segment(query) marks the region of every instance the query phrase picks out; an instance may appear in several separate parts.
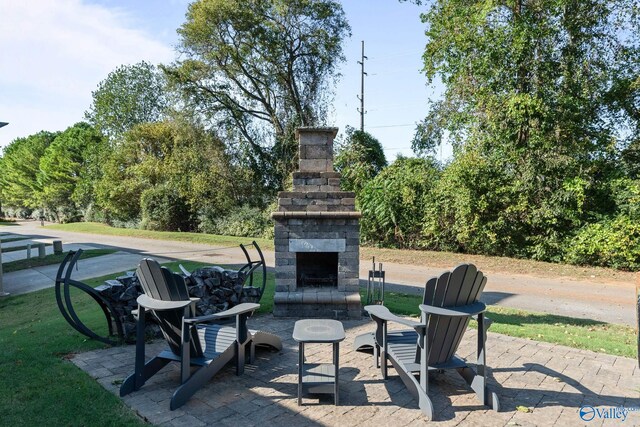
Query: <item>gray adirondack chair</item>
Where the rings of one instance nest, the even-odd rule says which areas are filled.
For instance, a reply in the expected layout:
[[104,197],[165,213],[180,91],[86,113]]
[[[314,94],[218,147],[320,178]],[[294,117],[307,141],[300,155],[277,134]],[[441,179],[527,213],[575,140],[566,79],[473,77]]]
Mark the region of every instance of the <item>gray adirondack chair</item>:
[[[252,331],[247,328],[247,320],[255,310],[259,308],[259,304],[248,303],[240,304],[228,310],[207,316],[193,317],[195,310],[193,305],[198,299],[189,297],[186,284],[181,276],[170,271],[151,259],[143,259],[136,272],[144,291],[138,298],[137,328],[135,370],[121,385],[120,396],[124,396],[141,388],[146,381],[171,361],[181,362],[181,384],[173,394],[170,404],[170,409],[175,410],[187,402],[190,397],[228,363],[234,360],[237,375],[243,374],[246,351],[250,350],[249,359],[253,360],[256,346],[267,346],[280,351],[282,347],[280,338],[275,335],[260,331]],[[145,310],[150,310],[158,322],[169,348],[145,363]],[[236,317],[235,327],[213,323],[221,318]],[[199,368],[191,373],[193,365]]]
[[[383,379],[388,379],[387,359],[391,363],[409,391],[418,402],[420,408],[429,420],[433,419],[434,409],[428,394],[428,372],[454,368],[475,392],[482,404],[499,411],[499,403],[497,395],[489,390],[486,383],[486,357],[485,352],[486,332],[490,324],[490,320],[484,317],[485,305],[479,301],[487,279],[473,264],[463,264],[458,266],[451,272],[446,272],[436,278],[429,279],[426,283],[423,302],[419,307],[422,313],[421,322],[415,322],[393,315],[385,306],[373,305],[364,307],[377,325],[375,333],[357,336],[354,346],[358,351],[373,347],[376,366],[381,367]],[[455,355],[471,317],[476,317],[478,322],[477,362],[475,370],[464,360]],[[391,331],[387,329],[390,322],[405,326],[412,329]]]

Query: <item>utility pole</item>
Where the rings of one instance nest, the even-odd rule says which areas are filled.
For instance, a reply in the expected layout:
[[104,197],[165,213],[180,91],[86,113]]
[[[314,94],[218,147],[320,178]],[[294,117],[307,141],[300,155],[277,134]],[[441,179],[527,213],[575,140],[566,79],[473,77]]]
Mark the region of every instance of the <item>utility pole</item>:
[[358,111],[361,117],[360,128],[361,131],[364,131],[364,116],[366,113],[364,106],[364,80],[367,73],[363,70],[365,70],[365,60],[368,59],[364,54],[365,50],[364,45],[364,39],[362,42],[362,48],[361,61],[357,61],[361,66],[361,91],[360,96],[357,96],[361,103],[361,105]]

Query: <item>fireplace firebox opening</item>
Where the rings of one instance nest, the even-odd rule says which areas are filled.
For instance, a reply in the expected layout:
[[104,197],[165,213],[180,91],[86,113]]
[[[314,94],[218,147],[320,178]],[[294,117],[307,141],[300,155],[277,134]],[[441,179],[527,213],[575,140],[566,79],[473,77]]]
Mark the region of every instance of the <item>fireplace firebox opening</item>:
[[298,252],[296,255],[297,287],[337,287],[338,277],[338,252]]

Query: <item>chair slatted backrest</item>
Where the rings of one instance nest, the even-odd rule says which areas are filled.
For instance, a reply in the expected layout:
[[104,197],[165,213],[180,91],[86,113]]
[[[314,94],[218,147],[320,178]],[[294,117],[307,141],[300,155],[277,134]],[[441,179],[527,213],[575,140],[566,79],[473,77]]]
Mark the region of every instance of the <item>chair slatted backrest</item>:
[[[167,301],[185,301],[190,299],[185,281],[182,277],[159,265],[157,261],[146,258],[141,261],[136,273],[145,294],[152,298]],[[174,354],[180,355],[182,321],[184,314],[184,309],[175,309],[177,310],[154,311],[153,315],[157,320],[164,336]],[[201,357],[203,353],[196,329],[192,328],[190,341],[191,349],[191,357]],[[191,317],[196,313],[191,312]]]
[[[477,302],[481,295],[487,279],[473,264],[461,264],[451,272],[446,272],[435,278],[429,279],[426,285],[422,304],[438,307],[450,307],[463,306]],[[428,319],[429,354],[428,365],[433,365],[448,362],[455,354],[469,322],[469,317],[458,317],[454,318],[434,315],[430,315]],[[416,362],[419,362],[419,350],[416,355]],[[423,322],[427,316],[423,314]]]

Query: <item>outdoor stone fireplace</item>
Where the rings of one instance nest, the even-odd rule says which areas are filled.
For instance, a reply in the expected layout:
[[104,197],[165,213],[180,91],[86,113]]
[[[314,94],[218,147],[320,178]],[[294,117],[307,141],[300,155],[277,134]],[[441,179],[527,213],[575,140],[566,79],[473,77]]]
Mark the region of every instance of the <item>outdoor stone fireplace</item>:
[[333,142],[338,128],[299,128],[296,133],[299,143],[299,171],[293,173],[293,191],[283,191],[278,194],[278,211],[271,214],[275,222],[275,274],[276,290],[274,300],[274,315],[278,317],[335,318],[361,318],[361,305],[359,291],[359,221],[361,214],[355,210],[355,193],[340,191],[340,174],[333,170]]

